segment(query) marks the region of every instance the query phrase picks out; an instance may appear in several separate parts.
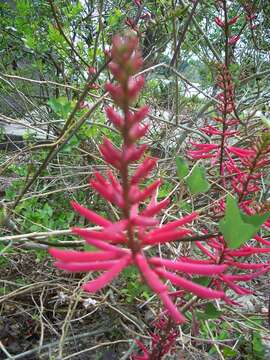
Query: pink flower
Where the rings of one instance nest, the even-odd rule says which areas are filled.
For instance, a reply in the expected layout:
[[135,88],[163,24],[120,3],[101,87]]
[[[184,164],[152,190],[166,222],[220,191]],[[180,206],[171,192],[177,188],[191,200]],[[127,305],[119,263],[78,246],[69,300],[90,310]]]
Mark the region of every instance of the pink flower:
[[93,75],[97,73],[97,69],[95,67],[91,66],[92,67],[88,67],[88,73],[92,75]]
[[225,24],[223,20],[219,17],[215,17],[215,22],[219,27],[224,28],[225,26]]
[[239,35],[233,35],[235,36],[231,36],[228,41],[229,46],[230,45],[234,45],[239,41],[240,37]]
[[239,17],[240,16],[236,16],[232,18],[228,21],[228,25],[232,25],[236,23],[238,21]]
[[142,5],[142,0],[133,0],[134,4],[139,7]]

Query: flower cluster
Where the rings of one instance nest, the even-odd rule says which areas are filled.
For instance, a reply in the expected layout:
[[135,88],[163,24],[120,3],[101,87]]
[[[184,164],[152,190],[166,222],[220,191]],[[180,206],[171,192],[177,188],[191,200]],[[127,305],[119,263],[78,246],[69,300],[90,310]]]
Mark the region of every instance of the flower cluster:
[[[242,159],[248,156],[254,155],[254,150],[246,149],[231,145],[232,141],[239,132],[237,128],[239,122],[235,115],[235,107],[234,86],[230,72],[225,65],[219,65],[219,75],[217,76],[216,85],[220,90],[216,97],[218,101],[217,110],[217,115],[212,119],[214,124],[210,124],[200,129],[211,137],[212,143],[201,143],[191,142],[195,150],[188,151],[188,156],[194,160],[210,158],[212,159],[212,165],[215,165],[220,159],[220,173],[224,175],[224,168],[229,163],[232,167],[234,163],[232,156]],[[227,156],[227,162],[223,160]]]
[[[210,143],[191,142],[193,148],[188,151],[188,155],[192,160],[205,159],[211,159],[211,165],[214,166],[218,164],[223,188],[230,191],[237,196],[239,206],[247,215],[251,215],[263,213],[262,209],[256,203],[256,193],[261,190],[261,181],[263,168],[269,164],[270,142],[270,135],[267,130],[248,148],[236,146],[237,137],[240,133],[239,119],[235,111],[235,90],[232,76],[226,64],[220,64],[219,73],[216,80],[216,85],[219,91],[216,97],[218,104],[216,108],[216,116],[213,117],[212,122],[201,129],[212,139]],[[255,254],[270,253],[270,242],[258,235],[253,236],[258,246],[245,245],[237,249],[229,249],[222,235],[208,239],[206,246],[196,240],[195,245],[202,251],[206,260],[187,260],[196,264],[227,264],[231,273],[221,274],[211,281],[211,285],[219,290],[224,289],[224,284],[240,295],[251,293],[246,289],[240,286],[237,282],[251,280],[264,273],[269,271],[269,263],[251,263],[248,258]],[[215,20],[216,24],[223,29],[237,23],[238,16],[224,22],[219,16]],[[222,199],[214,209],[220,217],[225,209],[225,203]],[[262,226],[270,227],[270,219]],[[238,270],[246,270],[250,272],[238,274]],[[223,297],[229,303],[234,303],[231,299]],[[229,37],[229,45],[234,42]],[[243,258],[248,261],[241,260]]]
[[154,328],[154,332],[150,333],[151,339],[151,352],[140,340],[135,340],[138,347],[141,351],[143,355],[134,354],[131,360],[149,360],[150,358],[155,359],[161,359],[165,355],[173,351],[173,348],[176,342],[176,339],[179,334],[178,329],[170,326],[168,320],[162,317],[153,324]]
[[[149,176],[158,160],[145,155],[146,146],[138,142],[145,134],[148,127],[142,123],[148,112],[148,107],[144,106],[135,112],[129,108],[137,99],[144,84],[144,77],[137,74],[142,65],[142,58],[138,46],[138,38],[128,35],[124,37],[114,36],[111,54],[110,70],[114,76],[116,83],[107,83],[106,88],[115,103],[122,111],[118,112],[112,107],[107,107],[106,112],[108,118],[122,136],[123,142],[121,148],[117,148],[107,137],[100,146],[100,151],[104,159],[115,171],[109,170],[106,177],[99,172],[95,172],[95,177],[90,180],[90,186],[101,195],[104,199],[120,209],[122,216],[119,221],[114,222],[72,201],[73,209],[92,223],[99,226],[101,230],[92,230],[81,228],[73,228],[72,232],[82,237],[86,242],[100,250],[95,252],[50,249],[50,254],[57,260],[56,266],[64,270],[75,272],[104,271],[101,275],[83,285],[84,290],[90,292],[96,292],[111,282],[126,267],[133,264],[138,268],[142,278],[159,297],[163,303],[167,312],[176,323],[181,323],[186,319],[179,311],[170,296],[168,287],[162,279],[169,280],[172,284],[205,299],[222,298],[224,295],[223,291],[211,289],[192,282],[189,277],[194,274],[210,276],[214,277],[224,272],[228,265],[210,264],[203,264],[187,261],[164,259],[157,257],[146,257],[146,250],[153,246],[179,240],[192,232],[184,226],[196,219],[197,214],[193,213],[182,218],[167,223],[161,226],[157,218],[158,213],[168,205],[168,199],[157,202],[157,195],[161,180],[157,180],[143,188],[140,183]],[[143,159],[132,173],[129,165],[137,162]]]
[[243,5],[244,9],[246,13],[246,19],[249,23],[249,25],[250,29],[255,30],[257,26],[254,22],[257,18],[256,10],[254,5],[255,4],[249,1],[245,1],[245,3]]

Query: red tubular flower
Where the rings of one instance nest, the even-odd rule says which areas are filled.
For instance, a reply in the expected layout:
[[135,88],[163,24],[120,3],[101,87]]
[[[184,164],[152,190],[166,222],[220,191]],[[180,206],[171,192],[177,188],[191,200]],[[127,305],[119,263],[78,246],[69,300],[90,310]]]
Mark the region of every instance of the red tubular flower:
[[128,17],[125,21],[125,24],[129,27],[136,32],[138,31],[138,28],[136,23],[133,19],[129,18]]
[[139,7],[142,5],[142,0],[133,0],[134,4]]
[[239,41],[240,37],[239,35],[233,35],[235,36],[231,36],[228,41],[229,46],[230,45],[234,45]]
[[94,75],[95,73],[96,75],[97,69],[95,67],[91,66],[92,67],[88,67],[88,74]]
[[131,185],[136,184],[142,179],[146,177],[152,170],[156,165],[157,160],[155,159],[150,158],[146,158],[143,163],[139,166],[133,175],[131,181]]
[[[187,153],[190,158],[195,160],[202,159],[211,159],[211,166],[219,164],[220,183],[223,188],[236,195],[240,209],[247,215],[261,214],[269,209],[264,207],[260,208],[256,202],[256,195],[261,192],[262,184],[263,167],[269,164],[270,142],[269,132],[265,130],[260,139],[251,140],[255,145],[246,148],[238,147],[236,136],[240,127],[235,110],[236,109],[233,78],[228,68],[229,60],[225,58],[226,64],[219,64],[219,73],[216,80],[216,85],[220,90],[216,98],[218,102],[216,109],[217,114],[201,129],[210,136],[211,143],[190,142],[191,146]],[[228,267],[225,274],[218,274],[210,281],[211,287],[220,291],[229,287],[240,296],[251,292],[237,283],[239,282],[247,282],[269,271],[270,262],[268,261],[257,264],[252,261],[253,255],[266,254],[270,253],[270,242],[258,234],[254,236],[252,244],[246,244],[237,249],[229,249],[222,235],[207,239],[206,244],[195,240],[195,244],[201,252],[205,260],[181,258],[180,260],[199,265],[209,265],[222,264]],[[221,198],[213,208],[214,215],[223,216],[225,209],[225,201]],[[170,270],[180,269],[181,264],[167,264],[165,259],[154,260],[156,266],[161,265]],[[234,45],[241,39],[237,34],[228,39],[229,45]],[[252,16],[254,8],[246,2],[244,6],[247,13]],[[214,20],[222,29],[226,26],[220,17]],[[231,25],[237,22],[238,16],[227,21],[227,25]],[[224,295],[223,300],[230,304],[237,304]],[[263,224],[262,229],[270,227],[270,218]],[[220,5],[224,12],[225,1]],[[237,274],[240,269],[244,273]],[[258,245],[253,245],[255,240]]]
[[239,17],[240,16],[236,16],[232,18],[228,21],[228,25],[232,25],[236,23],[238,21]]
[[225,26],[225,24],[223,20],[219,17],[215,17],[215,22],[219,27],[224,28]]
[[[226,287],[230,288],[239,295],[244,295],[252,293],[251,291],[235,283],[241,281],[247,282],[254,279],[270,270],[270,263],[260,263],[258,264],[254,263],[237,261],[238,258],[242,257],[246,259],[255,254],[266,253],[270,253],[270,247],[264,248],[244,245],[240,248],[235,250],[227,247],[224,239],[221,235],[216,238],[213,238],[208,241],[206,247],[199,242],[194,242],[198,247],[206,256],[208,260],[196,260],[195,263],[204,264],[214,265],[222,258],[222,264],[228,267],[225,275],[222,273],[218,274],[212,282],[212,287],[216,287],[219,291]],[[248,271],[248,273],[234,274],[237,269]],[[232,300],[227,297],[222,298],[228,303],[232,303]],[[188,259],[189,263],[194,262],[192,259]],[[168,268],[172,268],[172,265],[169,265]],[[228,273],[233,270],[233,274]],[[257,236],[255,236],[255,237],[258,242]],[[258,271],[251,271],[256,270]]]
[[[113,40],[110,68],[117,81],[116,85],[108,83],[105,88],[122,111],[121,116],[111,107],[105,108],[108,118],[121,134],[123,143],[119,150],[110,140],[105,138],[100,147],[100,151],[105,161],[118,171],[118,178],[109,170],[107,177],[96,171],[95,178],[90,180],[90,186],[94,189],[107,201],[120,208],[122,212],[122,218],[115,223],[72,201],[73,209],[94,224],[100,226],[100,230],[73,228],[72,232],[82,237],[88,243],[100,250],[96,252],[83,252],[64,250],[50,249],[50,254],[57,260],[56,265],[61,269],[74,272],[103,271],[97,278],[86,283],[83,287],[85,291],[96,292],[114,280],[124,268],[132,264],[136,265],[143,279],[148,285],[159,297],[168,313],[176,323],[182,323],[185,319],[169,296],[170,290],[162,279],[170,280],[172,284],[194,293],[201,297],[209,299],[223,297],[223,292],[198,285],[184,278],[194,274],[207,274],[215,277],[225,270],[226,266],[222,265],[195,264],[187,261],[183,262],[153,258],[147,259],[145,252],[147,247],[178,240],[192,231],[182,227],[189,224],[198,217],[196,213],[192,214],[158,227],[158,221],[155,216],[169,204],[168,198],[157,203],[157,192],[162,180],[157,180],[142,189],[139,183],[150,174],[158,160],[147,157],[143,161],[131,175],[128,164],[136,162],[144,155],[147,145],[136,145],[137,140],[141,138],[147,130],[147,126],[140,123],[147,116],[148,107],[144,106],[135,112],[130,111],[130,107],[136,99],[144,84],[144,77],[136,76],[142,64],[142,60],[138,46],[138,38],[130,36],[122,37],[117,36]],[[175,272],[164,271],[163,266]]]
[[113,124],[116,128],[120,129],[124,124],[124,120],[112,107],[108,106],[105,110],[108,118]]

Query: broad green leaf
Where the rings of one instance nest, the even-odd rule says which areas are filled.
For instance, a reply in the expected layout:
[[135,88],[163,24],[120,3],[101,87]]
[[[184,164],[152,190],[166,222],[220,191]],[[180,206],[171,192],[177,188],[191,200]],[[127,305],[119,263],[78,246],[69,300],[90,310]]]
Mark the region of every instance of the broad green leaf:
[[270,211],[268,211],[268,212],[262,215],[258,215],[258,214],[250,216],[244,215],[246,214],[241,213],[242,218],[244,222],[253,225],[254,227],[258,227],[258,231],[262,225],[270,216]]
[[266,220],[270,216],[270,212],[267,213],[261,216],[259,215],[248,216],[242,213],[238,207],[237,202],[232,196],[228,195],[226,203],[226,209],[224,218],[219,222],[219,228],[222,233],[227,244],[230,248],[234,249],[238,248],[255,235],[259,230],[261,226]]
[[197,312],[198,319],[202,320],[215,319],[221,316],[222,312],[223,311],[219,311],[214,305],[215,304],[210,303],[208,304],[207,304],[203,312]]
[[207,286],[205,287],[209,286],[210,281],[211,283],[211,278],[209,277],[203,276],[199,276],[201,277],[195,277],[191,280],[194,282],[203,286]]
[[177,157],[176,158],[176,162],[177,174],[180,180],[184,178],[184,177],[188,175],[189,171],[189,169],[188,165],[183,158]]
[[71,111],[73,107],[73,103],[69,101],[66,97],[60,97],[58,98],[53,98],[48,101],[48,104],[57,115],[64,118],[67,118],[68,115]]
[[191,193],[195,194],[205,192],[210,189],[210,185],[206,178],[205,171],[203,167],[196,165],[192,171],[190,175],[186,180],[187,185]]

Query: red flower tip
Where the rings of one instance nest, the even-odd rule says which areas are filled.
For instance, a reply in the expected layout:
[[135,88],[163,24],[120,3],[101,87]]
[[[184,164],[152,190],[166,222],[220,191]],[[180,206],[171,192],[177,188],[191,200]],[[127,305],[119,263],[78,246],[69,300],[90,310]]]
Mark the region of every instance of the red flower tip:
[[230,37],[228,41],[229,46],[230,45],[234,45],[239,41],[240,37],[239,35],[233,35],[235,36]]
[[215,22],[219,27],[224,28],[225,26],[225,24],[223,20],[219,17],[215,17]]
[[88,67],[88,73],[91,74],[96,74],[97,73],[97,69],[95,67],[91,66],[92,67]]
[[232,25],[236,23],[238,21],[239,17],[240,16],[236,16],[232,18],[228,21],[228,25]]
[[91,222],[95,224],[103,227],[107,227],[111,225],[112,223],[108,220],[99,215],[91,210],[86,208],[82,206],[76,202],[75,201],[71,201],[70,203],[74,210]]
[[109,120],[113,123],[116,128],[121,128],[123,126],[124,122],[124,119],[111,107],[109,106],[105,108],[106,114]]
[[130,122],[135,123],[141,122],[148,114],[149,112],[149,106],[143,106],[133,114],[130,117]]
[[133,0],[134,4],[139,7],[142,5],[142,0]]

